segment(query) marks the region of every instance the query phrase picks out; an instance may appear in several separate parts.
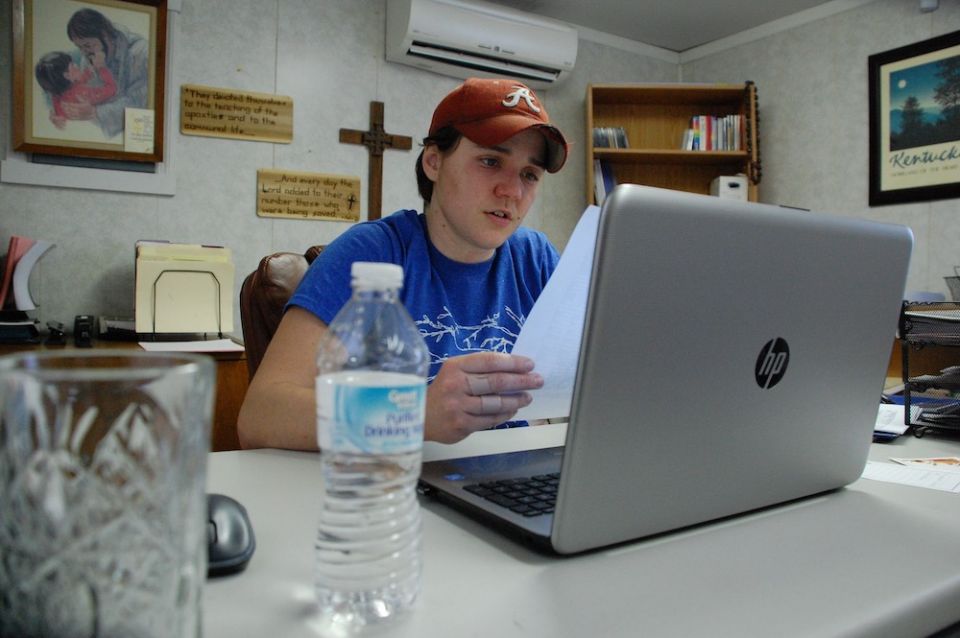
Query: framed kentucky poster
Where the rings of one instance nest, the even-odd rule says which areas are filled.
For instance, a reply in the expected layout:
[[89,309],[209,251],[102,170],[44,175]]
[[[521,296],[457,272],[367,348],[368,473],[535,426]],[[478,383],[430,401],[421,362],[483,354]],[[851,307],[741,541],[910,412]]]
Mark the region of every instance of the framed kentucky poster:
[[869,142],[869,202],[870,206],[960,197],[960,30],[943,36],[869,56],[870,137]]

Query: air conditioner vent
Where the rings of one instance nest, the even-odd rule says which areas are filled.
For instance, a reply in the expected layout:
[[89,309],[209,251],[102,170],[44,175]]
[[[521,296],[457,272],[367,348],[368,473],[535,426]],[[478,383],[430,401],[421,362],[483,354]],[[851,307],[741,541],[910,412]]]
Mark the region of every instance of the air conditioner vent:
[[472,0],[468,3],[461,0],[388,0],[387,4],[386,56],[389,60],[460,78],[473,76],[488,77],[514,77],[535,88],[547,88],[566,79],[574,68],[578,44],[577,30],[568,25],[479,0]]
[[560,70],[535,65],[519,64],[506,60],[501,57],[474,54],[470,55],[452,48],[435,46],[420,42],[414,42],[407,54],[414,58],[420,58],[455,65],[462,68],[493,73],[513,77],[520,79],[541,81],[554,83],[560,75]]

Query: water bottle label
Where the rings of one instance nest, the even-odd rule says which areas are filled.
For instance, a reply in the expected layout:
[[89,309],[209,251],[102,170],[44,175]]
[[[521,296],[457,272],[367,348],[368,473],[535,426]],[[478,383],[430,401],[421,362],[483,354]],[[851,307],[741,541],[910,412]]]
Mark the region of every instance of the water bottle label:
[[341,452],[354,452],[372,454],[394,454],[417,451],[422,447],[425,412],[426,388],[425,383],[406,385],[372,386],[334,383],[326,383],[318,379],[317,390],[318,440],[321,448]]

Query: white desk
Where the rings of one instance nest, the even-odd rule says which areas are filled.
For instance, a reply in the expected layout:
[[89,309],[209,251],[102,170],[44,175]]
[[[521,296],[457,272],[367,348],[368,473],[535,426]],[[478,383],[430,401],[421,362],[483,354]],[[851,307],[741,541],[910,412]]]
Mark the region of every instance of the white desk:
[[[960,495],[861,479],[842,491],[644,542],[570,558],[551,558],[532,551],[437,503],[424,502],[423,527],[424,562],[423,589],[414,610],[393,624],[367,633],[376,636],[443,637],[744,636],[926,636],[960,620]],[[320,471],[316,454],[260,450],[210,454],[208,491],[230,494],[246,506],[255,528],[258,548],[246,572],[208,582],[204,594],[204,634],[207,638],[259,636],[291,638],[322,635],[312,617],[312,552]],[[427,445],[425,459],[546,446],[561,443],[565,425],[479,432],[457,446]],[[873,461],[895,456],[960,455],[960,442],[930,435],[922,440],[904,436],[891,444],[873,444]]]

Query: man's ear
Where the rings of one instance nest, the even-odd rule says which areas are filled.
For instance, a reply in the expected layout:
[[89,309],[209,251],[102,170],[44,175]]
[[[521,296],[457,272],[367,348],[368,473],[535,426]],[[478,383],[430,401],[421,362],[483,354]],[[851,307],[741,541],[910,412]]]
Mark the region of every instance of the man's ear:
[[421,161],[424,172],[431,181],[436,181],[438,174],[440,165],[442,160],[440,151],[436,145],[432,144],[425,147],[423,152]]

